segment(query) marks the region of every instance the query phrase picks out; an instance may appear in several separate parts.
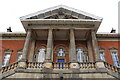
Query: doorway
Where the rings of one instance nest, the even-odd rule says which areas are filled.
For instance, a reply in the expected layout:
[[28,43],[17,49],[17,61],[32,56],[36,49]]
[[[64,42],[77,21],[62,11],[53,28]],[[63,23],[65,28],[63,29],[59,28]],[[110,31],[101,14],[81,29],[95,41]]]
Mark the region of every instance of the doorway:
[[59,69],[63,69],[64,67],[64,65],[65,59],[58,59],[57,63],[58,61],[58,67]]

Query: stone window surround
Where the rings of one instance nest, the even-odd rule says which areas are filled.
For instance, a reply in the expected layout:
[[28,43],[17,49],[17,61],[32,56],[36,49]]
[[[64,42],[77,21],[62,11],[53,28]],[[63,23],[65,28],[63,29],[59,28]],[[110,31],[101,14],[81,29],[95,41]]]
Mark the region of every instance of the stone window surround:
[[[53,51],[54,54],[56,54],[56,63],[58,59],[64,59],[66,63],[66,55],[68,54],[68,50],[67,52],[68,49],[66,45],[62,44],[57,44],[59,45],[56,45]],[[59,48],[63,48],[65,55],[65,56],[57,56],[57,55]]]
[[101,51],[102,53],[103,51],[104,58],[106,62],[105,53],[105,48],[101,47],[99,47],[99,56]]
[[3,65],[4,59],[6,54],[10,54],[10,58],[8,64],[5,66],[9,65],[10,60],[12,55],[13,50],[9,49],[5,49],[4,52],[4,56],[2,61],[2,65]]
[[38,53],[41,48],[45,48],[45,56],[46,54],[46,45],[42,44],[42,46],[41,44],[39,48],[36,49],[38,50],[35,50],[35,53],[33,59],[34,57],[33,61],[37,62],[37,59]]
[[[112,48],[109,48],[111,56],[112,56],[112,52],[116,52],[117,56],[118,56],[118,48],[114,47],[110,47]],[[112,59],[112,60],[114,64],[113,57]],[[119,61],[120,63],[120,61],[119,57],[118,57]]]
[[[81,49],[83,52],[83,53],[86,58],[87,61],[88,53],[87,48],[86,47],[82,47],[79,45],[77,45],[76,50],[76,55],[77,53],[77,49]],[[89,62],[89,57],[88,60]],[[85,62],[86,62],[86,61],[85,60]]]

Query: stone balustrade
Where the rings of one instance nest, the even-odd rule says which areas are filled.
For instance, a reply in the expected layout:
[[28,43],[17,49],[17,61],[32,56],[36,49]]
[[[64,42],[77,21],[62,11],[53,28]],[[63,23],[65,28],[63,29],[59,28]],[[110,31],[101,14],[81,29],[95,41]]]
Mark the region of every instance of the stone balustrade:
[[111,70],[115,72],[119,72],[120,68],[117,67],[107,63],[108,62],[104,62],[105,68],[108,68],[106,69]]
[[18,62],[14,62],[16,63],[13,63],[7,66],[3,67],[1,68],[3,69],[0,69],[1,74],[2,73],[7,72],[13,69],[16,69],[18,66]]
[[67,63],[62,63],[64,62],[60,63],[62,62],[56,62],[58,63],[53,63],[53,69],[69,69],[71,67],[69,65],[71,64]]
[[[86,62],[82,63],[78,63],[80,71],[81,70],[85,70],[96,69],[96,65],[95,64],[97,63],[93,62]],[[43,69],[44,67],[44,62],[27,62],[27,69]],[[55,69],[69,69],[70,67],[70,63],[58,62],[54,63],[52,63],[52,68]],[[13,63],[7,66],[1,68],[3,69],[0,69],[1,74],[2,73],[7,72],[13,69],[16,69],[18,67],[18,63],[20,62],[16,62],[14,63]],[[104,62],[104,65],[106,69],[111,70],[115,72],[119,72],[120,70],[120,68],[119,68],[107,63],[108,62]]]
[[40,69],[44,68],[44,63],[42,62],[27,62],[27,68],[36,68]]
[[78,63],[81,70],[82,69],[95,69],[95,62],[86,62],[82,63]]

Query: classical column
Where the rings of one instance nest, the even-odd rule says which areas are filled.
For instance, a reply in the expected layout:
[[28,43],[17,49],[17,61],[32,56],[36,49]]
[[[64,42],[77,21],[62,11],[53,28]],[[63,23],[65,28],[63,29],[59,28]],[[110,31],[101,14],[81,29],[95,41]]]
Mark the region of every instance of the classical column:
[[77,59],[76,50],[75,41],[74,30],[72,29],[70,29],[70,52],[69,56],[70,60],[71,64],[70,62],[70,67],[73,71],[73,73],[75,69],[79,69],[79,64],[78,66]]
[[27,31],[27,34],[24,46],[23,51],[22,58],[18,64],[18,67],[21,68],[26,68],[27,66],[27,62],[26,64],[27,58],[27,56],[30,43],[32,31],[31,29]]
[[27,60],[27,56],[30,43],[31,37],[31,33],[32,35],[31,29],[27,31],[27,34],[26,39],[23,50],[22,60],[25,61]]
[[92,49],[91,39],[88,39],[87,41],[88,53],[89,61],[92,62],[93,62],[93,58]]
[[95,31],[91,31],[92,41],[93,48],[95,57],[95,61],[99,61],[100,59],[99,51],[98,47],[97,38],[96,40],[96,35]]
[[35,41],[37,40],[33,39],[31,45],[30,53],[29,57],[29,61],[32,62],[33,60],[34,53],[35,43]]
[[72,29],[70,29],[70,62],[77,62],[77,58],[76,51],[75,41],[74,30]]
[[47,60],[53,60],[51,59],[52,55],[52,48],[53,38],[52,29],[49,29],[48,35],[47,46],[46,59]]

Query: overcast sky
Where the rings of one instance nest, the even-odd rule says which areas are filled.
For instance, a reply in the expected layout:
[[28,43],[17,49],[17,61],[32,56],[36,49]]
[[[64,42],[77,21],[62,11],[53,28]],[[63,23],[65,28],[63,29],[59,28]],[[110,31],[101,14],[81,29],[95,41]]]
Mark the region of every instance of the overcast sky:
[[103,18],[102,24],[101,25],[98,31],[99,32],[110,32],[113,27],[114,29],[118,30],[118,1],[120,1],[120,0],[0,0],[0,32],[6,32],[6,30],[9,26],[11,27],[13,32],[25,32],[25,31],[20,21],[19,17],[24,16],[28,14],[36,12],[47,8],[59,5],[64,5],[80,10],[90,13]]

